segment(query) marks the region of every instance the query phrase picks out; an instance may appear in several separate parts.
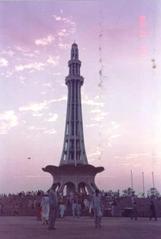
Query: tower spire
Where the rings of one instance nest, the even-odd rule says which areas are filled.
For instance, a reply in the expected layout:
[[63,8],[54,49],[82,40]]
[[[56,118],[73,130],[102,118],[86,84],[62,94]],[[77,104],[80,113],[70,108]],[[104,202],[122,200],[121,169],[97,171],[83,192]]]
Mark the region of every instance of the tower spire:
[[69,61],[68,60],[69,72],[70,77],[71,75],[76,76],[80,75],[80,71],[81,63],[79,59],[79,54],[78,45],[75,43],[73,43],[71,49],[71,57]]
[[78,46],[75,42],[72,44],[71,53],[71,60],[78,60],[79,59],[79,55]]

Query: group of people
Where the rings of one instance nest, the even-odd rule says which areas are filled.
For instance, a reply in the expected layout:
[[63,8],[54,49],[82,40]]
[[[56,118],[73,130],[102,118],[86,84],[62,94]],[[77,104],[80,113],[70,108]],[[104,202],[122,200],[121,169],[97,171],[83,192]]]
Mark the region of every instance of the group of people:
[[[67,196],[66,198],[56,192],[52,189],[51,188],[49,192],[48,193],[43,195],[40,205],[41,208],[40,213],[41,211],[40,216],[43,224],[48,224],[48,228],[51,229],[55,229],[55,222],[57,217],[63,218],[67,210],[70,208],[73,217],[79,217],[82,213],[82,196],[77,193],[71,193],[68,198]],[[88,215],[94,216],[94,220],[95,228],[100,228],[101,226],[101,220],[103,215],[104,217],[105,207],[105,202],[104,198],[99,190],[96,190],[89,198],[85,197],[84,197],[83,201],[83,205],[84,211],[88,212],[87,216]],[[138,212],[137,197],[131,197],[131,210],[129,216],[133,219],[137,220],[139,215]],[[149,220],[153,220],[151,219],[157,220],[157,217],[155,201],[152,197],[149,206]],[[114,198],[113,202],[111,204],[111,216],[115,216],[115,212],[117,204],[117,200]]]
[[[38,207],[38,220],[41,217],[42,224],[48,224],[48,229],[51,230],[55,230],[55,225],[56,219],[59,215],[63,219],[66,207],[66,206],[62,195],[60,195],[51,188],[47,193],[43,195],[41,200],[40,207],[39,209]],[[103,207],[102,200],[100,192],[96,190],[91,199],[92,207],[94,218],[95,228],[100,228],[101,226],[101,219],[103,215]],[[73,217],[77,216],[78,217],[80,216],[81,210],[81,202],[80,197],[76,194],[71,194],[70,200],[71,202],[72,213]],[[88,201],[86,198],[84,201],[85,207],[89,207]]]
[[[151,221],[153,218],[156,222],[157,220],[157,210],[154,198],[153,197],[150,199],[149,210],[149,220]],[[131,216],[131,220],[135,219],[136,221],[138,218],[138,212],[137,203],[136,199],[132,197],[131,199],[132,205]]]
[[51,188],[46,194],[42,191],[24,193],[24,192],[18,194],[0,195],[0,215],[7,215],[24,216],[29,215],[31,216],[36,215],[38,220],[42,220],[42,224],[48,224],[48,230],[55,229],[55,222],[57,217],[63,218],[65,216],[71,216],[75,217],[86,216],[90,216],[94,218],[95,227],[100,229],[101,225],[101,220],[102,216],[127,216],[132,218],[136,220],[140,217],[149,217],[149,220],[157,220],[157,216],[161,216],[161,198],[139,198],[134,195],[125,197],[117,195],[113,195],[96,190],[94,194],[79,193],[69,192],[65,195],[56,192]]
[[1,194],[0,197],[0,215],[3,216],[33,216],[35,215],[35,211],[36,205],[38,191],[35,192],[21,192],[17,194],[7,194],[9,195]]

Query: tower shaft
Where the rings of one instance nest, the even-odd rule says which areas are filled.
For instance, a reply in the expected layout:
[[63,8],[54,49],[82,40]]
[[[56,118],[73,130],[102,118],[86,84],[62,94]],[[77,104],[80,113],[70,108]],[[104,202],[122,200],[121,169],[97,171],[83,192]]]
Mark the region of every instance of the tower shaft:
[[68,63],[69,69],[69,73],[65,80],[66,84],[68,88],[67,111],[65,129],[64,141],[62,154],[61,158],[60,165],[68,164],[77,166],[79,164],[88,164],[87,159],[85,148],[84,140],[83,127],[82,113],[81,98],[81,86],[83,85],[84,79],[80,74],[81,61],[79,60],[77,43],[76,45],[75,42],[72,46],[71,53],[71,58]]

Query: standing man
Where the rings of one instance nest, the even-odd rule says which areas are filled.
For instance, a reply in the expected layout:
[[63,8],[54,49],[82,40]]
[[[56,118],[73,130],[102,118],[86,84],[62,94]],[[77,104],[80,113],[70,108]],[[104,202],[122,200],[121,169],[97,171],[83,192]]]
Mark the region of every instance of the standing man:
[[49,214],[49,198],[48,194],[44,194],[42,198],[41,205],[41,216],[42,224],[48,224]]
[[56,219],[57,215],[58,203],[58,199],[57,194],[53,188],[51,188],[49,192],[49,225],[48,229],[50,230],[54,230],[56,229],[55,226]]
[[132,204],[132,209],[131,216],[131,220],[133,220],[133,217],[136,221],[138,218],[137,204],[136,201],[133,201]]
[[101,193],[100,195],[99,190],[96,189],[95,194],[93,196],[92,205],[93,203],[94,216],[95,224],[95,228],[101,228],[101,220],[103,215],[102,206],[102,202]]
[[154,217],[154,219],[156,222],[157,220],[156,207],[155,202],[153,197],[150,202],[150,208],[149,206],[150,212],[149,220],[151,221]]

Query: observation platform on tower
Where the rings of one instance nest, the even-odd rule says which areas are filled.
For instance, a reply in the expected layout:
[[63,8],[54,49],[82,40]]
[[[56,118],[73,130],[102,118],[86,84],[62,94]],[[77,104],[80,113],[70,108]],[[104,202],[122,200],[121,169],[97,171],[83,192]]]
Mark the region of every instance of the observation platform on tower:
[[79,174],[79,173],[92,175],[96,175],[96,174],[101,172],[105,169],[102,167],[96,167],[92,165],[88,164],[86,165],[76,165],[78,166],[72,165],[65,165],[57,166],[49,165],[44,168],[43,167],[43,171],[48,172],[54,175],[59,174]]

